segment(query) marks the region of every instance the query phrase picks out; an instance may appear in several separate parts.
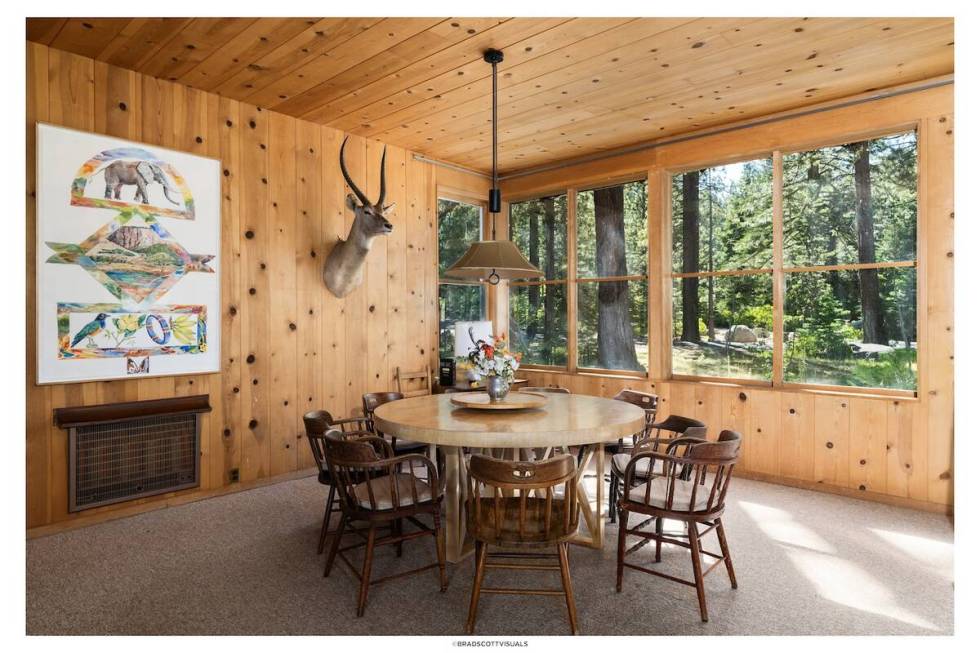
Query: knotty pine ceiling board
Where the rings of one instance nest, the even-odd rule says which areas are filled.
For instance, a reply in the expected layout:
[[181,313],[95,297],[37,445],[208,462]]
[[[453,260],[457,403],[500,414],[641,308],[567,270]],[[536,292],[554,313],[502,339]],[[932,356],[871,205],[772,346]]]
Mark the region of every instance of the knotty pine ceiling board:
[[875,89],[953,73],[953,21],[949,18],[579,18],[326,17],[320,18],[36,18],[27,20],[27,39],[128,69],[410,149],[434,157],[484,171],[490,167],[490,68],[481,55],[490,46],[506,52],[500,68],[500,166],[504,173],[623,147],[639,142],[820,103]]

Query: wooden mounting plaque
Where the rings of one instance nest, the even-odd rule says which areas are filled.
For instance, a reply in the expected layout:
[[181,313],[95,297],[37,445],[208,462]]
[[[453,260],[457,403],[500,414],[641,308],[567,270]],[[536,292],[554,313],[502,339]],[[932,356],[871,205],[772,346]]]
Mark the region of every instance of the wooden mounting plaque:
[[516,410],[538,408],[542,407],[547,403],[547,399],[544,395],[528,392],[509,393],[502,400],[492,401],[486,392],[471,392],[467,393],[456,393],[451,395],[451,402],[455,405],[460,407],[484,410]]

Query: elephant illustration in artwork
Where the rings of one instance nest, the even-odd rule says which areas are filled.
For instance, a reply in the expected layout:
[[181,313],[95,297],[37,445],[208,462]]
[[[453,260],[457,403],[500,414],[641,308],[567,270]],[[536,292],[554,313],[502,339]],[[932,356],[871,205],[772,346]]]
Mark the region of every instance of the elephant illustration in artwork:
[[146,204],[151,204],[147,192],[147,185],[156,182],[162,185],[165,197],[173,204],[180,204],[176,189],[172,186],[162,170],[158,165],[145,161],[116,161],[102,169],[106,181],[105,194],[106,199],[120,199],[120,195],[123,185],[136,185],[137,189],[134,200]]

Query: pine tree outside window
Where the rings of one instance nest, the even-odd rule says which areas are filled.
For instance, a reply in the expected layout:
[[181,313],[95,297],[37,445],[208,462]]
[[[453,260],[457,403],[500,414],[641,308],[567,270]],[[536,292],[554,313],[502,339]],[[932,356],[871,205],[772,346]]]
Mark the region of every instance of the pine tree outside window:
[[917,387],[916,257],[918,182],[916,133],[905,133],[793,153],[775,152],[771,158],[676,173],[671,178],[672,276],[672,376],[679,379],[704,377],[792,384],[915,391]]

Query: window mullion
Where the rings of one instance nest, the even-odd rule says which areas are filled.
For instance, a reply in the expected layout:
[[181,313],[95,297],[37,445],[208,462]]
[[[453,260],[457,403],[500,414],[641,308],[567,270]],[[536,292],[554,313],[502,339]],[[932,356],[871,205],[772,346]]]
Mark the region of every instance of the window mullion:
[[773,258],[772,287],[773,304],[772,357],[772,383],[775,388],[783,385],[783,301],[785,285],[783,267],[784,263],[783,256],[783,159],[781,151],[773,151],[773,174],[772,185],[773,235],[772,254]]
[[577,190],[569,187],[566,191],[566,225],[567,229],[566,246],[566,263],[567,267],[566,276],[567,344],[567,371],[574,374],[577,370],[578,354],[577,331],[577,286],[575,281],[577,277]]

